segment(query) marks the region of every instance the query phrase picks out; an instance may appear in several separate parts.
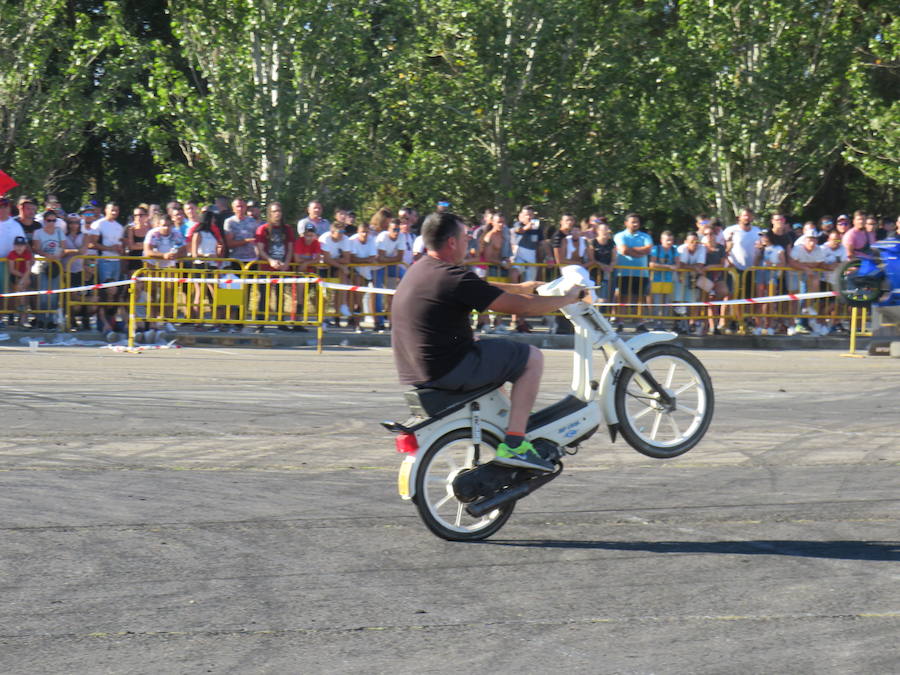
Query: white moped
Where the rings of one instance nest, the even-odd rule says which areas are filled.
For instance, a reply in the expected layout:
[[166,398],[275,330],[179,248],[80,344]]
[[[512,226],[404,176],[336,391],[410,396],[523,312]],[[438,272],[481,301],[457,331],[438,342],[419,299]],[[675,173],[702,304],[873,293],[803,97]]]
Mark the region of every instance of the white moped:
[[[497,465],[490,460],[504,436],[510,403],[499,382],[468,392],[419,388],[405,393],[412,417],[404,422],[382,422],[384,427],[397,434],[395,447],[406,456],[399,469],[398,490],[402,499],[414,501],[426,526],[436,535],[448,540],[469,541],[484,539],[497,532],[511,516],[516,501],[556,478],[563,469],[562,461],[605,424],[613,443],[619,434],[636,450],[653,458],[672,458],[689,451],[704,437],[713,416],[714,400],[712,384],[704,365],[686,349],[670,342],[678,336],[668,332],[649,332],[624,340],[592,303],[591,295],[560,310],[574,325],[573,374],[570,393],[561,400],[530,415],[525,435],[541,455],[557,466],[553,473]],[[588,272],[579,266],[564,267],[561,277],[537,289],[539,295],[563,295],[575,285],[589,286]],[[594,379],[594,347],[606,357],[599,379]]]

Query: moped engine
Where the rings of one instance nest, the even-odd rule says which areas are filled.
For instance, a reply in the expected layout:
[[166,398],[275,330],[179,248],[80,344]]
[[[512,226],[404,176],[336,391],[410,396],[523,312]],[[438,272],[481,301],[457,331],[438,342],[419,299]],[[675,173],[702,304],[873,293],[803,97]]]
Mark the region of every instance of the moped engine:
[[[512,486],[532,480],[535,476],[535,472],[518,468],[503,466],[489,462],[467,470],[460,472],[453,481],[453,489],[456,497],[460,502],[469,503],[481,498],[488,497]],[[543,439],[538,439],[532,443],[541,456],[555,463],[559,460],[562,454],[556,445]]]
[[489,462],[459,473],[453,481],[453,488],[456,498],[463,503],[468,503],[483,497],[492,495],[504,488],[512,485],[522,480],[521,475],[527,472],[511,467],[500,466]]

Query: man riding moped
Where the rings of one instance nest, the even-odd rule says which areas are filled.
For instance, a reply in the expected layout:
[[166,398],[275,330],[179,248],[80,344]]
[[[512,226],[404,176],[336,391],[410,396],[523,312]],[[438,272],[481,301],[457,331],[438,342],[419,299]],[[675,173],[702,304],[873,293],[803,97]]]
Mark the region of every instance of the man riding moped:
[[461,264],[466,256],[468,243],[465,225],[458,216],[446,212],[429,214],[421,230],[427,253],[409,269],[397,287],[391,311],[393,353],[400,381],[417,387],[455,391],[472,391],[492,383],[511,382],[510,409],[505,438],[497,449],[495,463],[552,473],[555,465],[540,456],[525,436],[527,421],[538,394],[543,367],[543,356],[537,348],[518,342],[496,338],[476,341],[470,323],[470,312],[490,310],[522,316],[542,316],[578,301],[582,288],[574,287],[563,296],[537,296],[532,293],[542,282],[532,281],[515,284],[484,281]]

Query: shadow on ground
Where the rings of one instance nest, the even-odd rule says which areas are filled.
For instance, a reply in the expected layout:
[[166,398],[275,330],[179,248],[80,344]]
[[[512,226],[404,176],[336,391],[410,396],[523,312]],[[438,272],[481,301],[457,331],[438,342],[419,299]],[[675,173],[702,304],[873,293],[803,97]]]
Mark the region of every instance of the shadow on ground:
[[557,549],[562,548],[569,549],[637,551],[665,554],[717,554],[740,555],[776,555],[836,559],[883,561],[900,561],[900,542],[829,541],[762,540],[716,542],[652,541],[623,542],[578,540],[498,540],[494,539],[477,543],[499,546]]

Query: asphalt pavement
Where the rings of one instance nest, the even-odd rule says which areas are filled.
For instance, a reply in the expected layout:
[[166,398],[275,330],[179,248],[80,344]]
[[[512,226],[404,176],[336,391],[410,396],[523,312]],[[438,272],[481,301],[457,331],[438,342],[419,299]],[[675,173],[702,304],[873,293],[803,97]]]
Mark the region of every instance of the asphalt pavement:
[[[255,349],[200,347],[132,354],[80,347],[27,348],[0,343],[0,421],[0,594],[0,673],[893,673],[900,672],[900,417],[900,360],[883,357],[843,358],[840,350],[696,351],[714,378],[717,416],[704,442],[680,459],[652,460],[598,433],[568,462],[563,476],[520,502],[510,522],[493,538],[478,544],[449,543],[432,536],[395,490],[399,457],[379,420],[406,416],[388,348],[373,347]],[[547,350],[543,404],[565,394],[572,358],[567,351]]]

